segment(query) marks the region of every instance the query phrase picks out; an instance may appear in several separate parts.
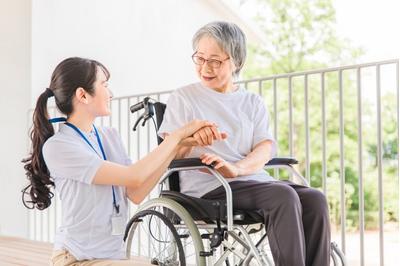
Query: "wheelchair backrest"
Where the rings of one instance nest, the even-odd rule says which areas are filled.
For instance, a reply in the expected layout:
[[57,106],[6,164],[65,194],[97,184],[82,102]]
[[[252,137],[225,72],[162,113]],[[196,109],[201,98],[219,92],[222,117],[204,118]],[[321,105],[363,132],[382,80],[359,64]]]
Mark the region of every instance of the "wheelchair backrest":
[[[154,105],[155,112],[157,129],[161,126],[164,114],[166,108],[166,104],[159,102],[155,102]],[[179,177],[179,172],[175,172],[170,175],[168,179],[169,185],[170,190],[180,192]],[[162,138],[158,136],[157,139],[159,145],[163,140]]]

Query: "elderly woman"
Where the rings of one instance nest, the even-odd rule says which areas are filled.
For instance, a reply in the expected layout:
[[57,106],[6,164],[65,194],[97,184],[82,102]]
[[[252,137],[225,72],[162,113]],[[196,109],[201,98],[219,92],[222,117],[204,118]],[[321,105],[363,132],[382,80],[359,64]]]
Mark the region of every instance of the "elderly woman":
[[[173,92],[169,98],[163,122],[158,133],[163,137],[193,119],[202,119],[212,121],[219,125],[218,140],[213,139],[213,132],[208,129],[201,130],[194,135],[199,145],[191,148],[181,148],[177,157],[200,157],[203,163],[215,165],[215,169],[229,181],[232,189],[234,208],[245,210],[260,209],[265,219],[266,229],[276,265],[329,265],[330,241],[330,229],[327,203],[323,194],[317,190],[285,181],[279,181],[268,175],[262,168],[275,154],[276,144],[269,131],[268,114],[262,98],[233,83],[245,63],[246,45],[245,35],[235,24],[224,22],[212,22],[200,28],[193,37],[193,45],[194,53],[192,57],[200,82],[188,85]],[[225,191],[216,178],[207,172],[189,171],[181,174],[180,179],[181,192],[193,196],[211,199],[225,199]]]

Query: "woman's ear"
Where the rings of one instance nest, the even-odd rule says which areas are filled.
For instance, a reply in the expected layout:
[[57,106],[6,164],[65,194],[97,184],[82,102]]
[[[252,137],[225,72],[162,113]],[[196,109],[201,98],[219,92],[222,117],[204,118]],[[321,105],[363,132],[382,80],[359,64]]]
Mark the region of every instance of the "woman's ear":
[[87,92],[81,87],[80,87],[75,91],[75,95],[79,103],[80,102],[86,104],[88,103]]

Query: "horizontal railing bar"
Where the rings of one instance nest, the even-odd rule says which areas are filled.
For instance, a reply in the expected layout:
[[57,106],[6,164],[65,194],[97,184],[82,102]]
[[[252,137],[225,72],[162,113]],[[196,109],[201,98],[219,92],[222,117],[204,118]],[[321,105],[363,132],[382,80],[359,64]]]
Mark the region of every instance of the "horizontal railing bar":
[[399,62],[399,59],[392,59],[390,60],[380,61],[368,63],[343,66],[328,68],[319,69],[307,71],[303,71],[284,74],[280,74],[267,77],[263,78],[257,78],[238,81],[237,83],[242,83],[247,82],[245,83],[264,81],[269,80],[286,78],[300,76],[316,74],[331,72],[332,72],[361,68],[371,67],[381,65],[395,64]]
[[123,96],[113,97],[112,100],[116,100],[130,98],[140,97],[147,96],[156,95],[165,94],[169,94],[174,91],[172,90],[168,90],[166,91],[150,92],[146,93],[136,94],[125,96]]

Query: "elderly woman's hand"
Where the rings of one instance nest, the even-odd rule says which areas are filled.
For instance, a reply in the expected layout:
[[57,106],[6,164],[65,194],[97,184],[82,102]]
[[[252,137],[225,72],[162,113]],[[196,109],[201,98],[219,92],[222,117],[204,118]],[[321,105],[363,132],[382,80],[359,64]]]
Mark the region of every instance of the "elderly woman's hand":
[[221,140],[227,138],[227,134],[222,132],[222,133],[218,131],[217,125],[211,122],[203,120],[193,120],[181,128],[174,133],[178,133],[181,137],[181,141],[179,145],[188,147],[212,145],[214,140]]
[[202,161],[202,163],[209,165],[213,165],[213,168],[226,178],[232,178],[236,177],[240,175],[240,169],[234,164],[228,162],[216,155],[211,153],[206,153],[199,156]]
[[189,137],[193,136],[193,134],[205,127],[216,127],[216,125],[210,121],[202,120],[195,119],[193,120],[182,127],[174,131],[171,135],[175,135],[179,137],[182,140]]
[[201,146],[205,146],[212,145],[214,140],[222,140],[227,138],[227,134],[223,132],[220,132],[216,126],[212,126],[210,127],[206,127],[202,128],[193,134],[194,139],[197,141],[197,145]]

